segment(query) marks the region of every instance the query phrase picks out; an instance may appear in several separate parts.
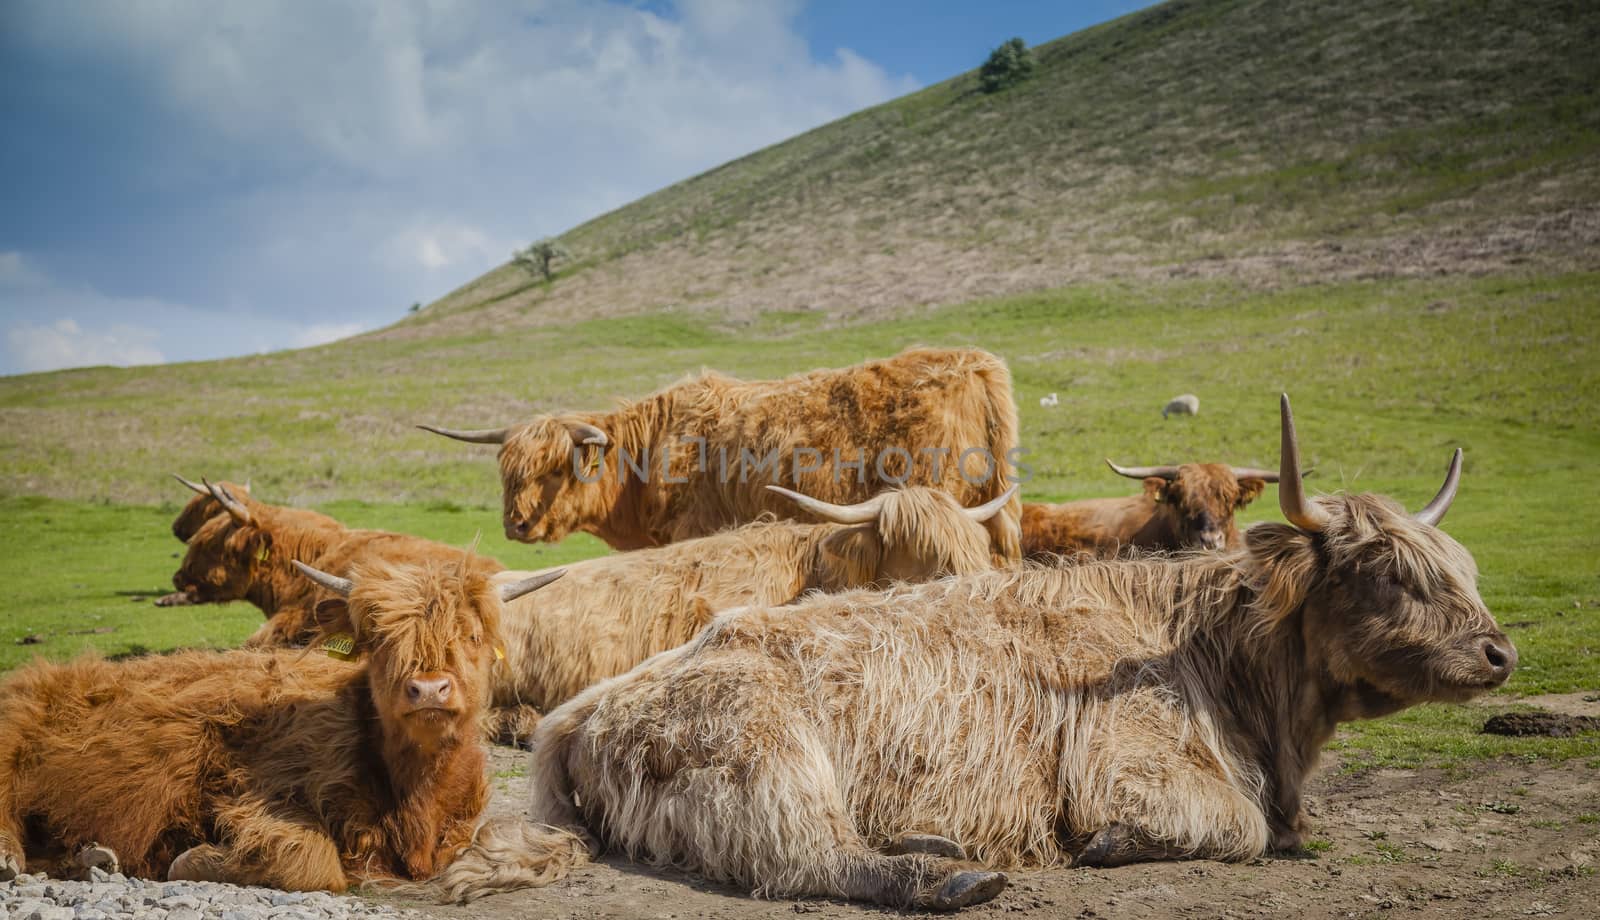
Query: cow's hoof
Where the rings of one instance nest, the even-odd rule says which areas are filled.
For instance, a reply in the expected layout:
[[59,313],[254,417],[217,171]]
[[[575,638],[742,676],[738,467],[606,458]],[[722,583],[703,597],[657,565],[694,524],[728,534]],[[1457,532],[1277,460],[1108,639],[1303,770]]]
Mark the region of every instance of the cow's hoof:
[[965,851],[957,842],[945,837],[929,834],[906,834],[895,840],[887,850],[887,855],[899,855],[917,853],[962,860],[966,859]]
[[1006,873],[989,871],[962,871],[951,875],[934,896],[928,907],[934,910],[951,911],[992,900],[1009,884]]
[[98,868],[107,873],[116,873],[120,871],[120,864],[117,854],[110,848],[92,842],[80,849],[76,855],[75,860],[79,866],[86,870],[93,868]]
[[22,872],[22,866],[18,858],[10,854],[0,854],[0,882],[6,882],[14,879]]
[[225,881],[220,870],[220,855],[215,847],[208,845],[200,845],[184,851],[173,860],[168,869],[167,881],[192,881],[215,882]]
[[1129,860],[1130,852],[1136,849],[1133,828],[1121,823],[1112,823],[1096,832],[1075,859],[1073,865],[1077,867],[1106,868],[1122,865]]

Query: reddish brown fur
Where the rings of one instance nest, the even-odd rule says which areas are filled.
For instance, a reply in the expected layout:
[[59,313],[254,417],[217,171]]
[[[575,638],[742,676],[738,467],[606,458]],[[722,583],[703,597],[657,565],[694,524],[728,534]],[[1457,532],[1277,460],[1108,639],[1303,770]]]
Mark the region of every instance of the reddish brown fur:
[[[353,596],[324,604],[320,614],[331,628],[352,632],[365,661],[345,663],[314,651],[262,650],[191,652],[114,663],[90,656],[65,664],[33,663],[0,685],[0,857],[23,869],[24,858],[96,842],[115,851],[127,873],[163,879],[180,853],[188,877],[286,888],[339,890],[366,879],[426,879],[443,867],[469,840],[488,795],[484,753],[477,731],[498,639],[499,598],[485,576],[458,551],[455,559],[414,566],[375,565],[357,570]],[[402,685],[414,676],[442,675],[454,681],[448,707],[420,709],[408,702]]]
[[1217,549],[1238,547],[1240,538],[1233,515],[1263,493],[1265,481],[1251,477],[1236,479],[1229,466],[1221,464],[1184,464],[1175,479],[1148,477],[1140,494],[1123,498],[1092,499],[1058,504],[1025,503],[1021,511],[1022,547],[1025,558],[1040,560],[1057,555],[1086,554],[1106,558],[1115,557],[1126,550],[1173,551],[1195,548]]
[[[813,520],[762,487],[770,481],[837,504],[854,503],[901,484],[879,476],[873,460],[883,448],[899,447],[912,454],[913,466],[904,484],[940,487],[966,506],[980,505],[1007,490],[1019,432],[1008,370],[999,358],[979,350],[911,349],[893,358],[766,381],[741,381],[708,371],[609,413],[570,413],[540,417],[512,429],[498,454],[503,481],[504,521],[508,538],[528,542],[557,541],[574,531],[592,532],[616,549],[634,549],[708,535],[770,512],[782,518]],[[596,482],[582,483],[572,467],[575,443],[568,426],[582,423],[600,428],[610,440]],[[1018,560],[1019,502],[1013,501],[990,525],[1003,562]],[[957,469],[956,457],[967,448],[983,448],[996,458],[996,473],[981,483],[967,481]],[[779,460],[777,472],[754,472],[742,483],[736,465],[742,448],[758,457],[776,449]],[[822,469],[797,475],[791,462],[795,447],[820,450]],[[637,459],[648,452],[651,465],[647,480],[622,467],[622,451]],[[846,460],[865,455],[864,475],[834,471],[833,450]],[[933,474],[934,456],[918,452],[924,448],[950,448],[937,478]],[[660,456],[669,451],[671,475],[688,479],[681,484],[663,481]],[[719,448],[727,446],[732,481],[723,481]],[[975,456],[965,468],[974,480],[986,470]],[[701,465],[698,445],[682,438],[704,438],[707,462]]]
[[[316,603],[332,596],[293,568],[292,560],[300,560],[330,574],[346,577],[359,565],[380,560],[417,565],[431,559],[459,559],[461,550],[419,537],[374,530],[354,530],[319,512],[267,504],[240,493],[233,494],[249,510],[249,522],[242,523],[226,512],[212,517],[189,542],[189,549],[174,579],[174,585],[195,604],[246,600],[261,609],[269,621],[246,642],[248,647],[304,644],[315,627],[310,617]],[[481,575],[491,575],[503,568],[495,559],[474,555],[471,563]]]

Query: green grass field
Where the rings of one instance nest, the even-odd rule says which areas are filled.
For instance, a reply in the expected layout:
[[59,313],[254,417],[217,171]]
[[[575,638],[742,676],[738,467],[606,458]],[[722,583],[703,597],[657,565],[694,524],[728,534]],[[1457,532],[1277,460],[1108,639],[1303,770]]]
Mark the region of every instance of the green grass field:
[[[1502,696],[1600,689],[1600,494],[1592,480],[1600,443],[1596,347],[1600,275],[1365,282],[1253,292],[1215,283],[1086,286],[854,325],[830,325],[813,315],[776,315],[737,329],[677,314],[602,320],[445,342],[364,341],[225,362],[122,370],[96,369],[0,380],[1,569],[11,589],[0,603],[0,669],[40,654],[59,659],[93,647],[109,653],[236,644],[260,622],[247,605],[158,609],[148,601],[166,590],[182,549],[167,528],[185,494],[166,474],[251,479],[260,498],[314,505],[354,526],[393,528],[464,546],[481,532],[482,550],[519,569],[584,558],[604,550],[588,536],[540,547],[507,544],[500,533],[493,452],[414,431],[415,421],[498,425],[541,409],[603,407],[614,397],[641,394],[706,365],[744,376],[771,376],[893,353],[911,344],[983,346],[1005,357],[1013,370],[1032,478],[1024,495],[1042,500],[1127,493],[1138,487],[1105,471],[1102,456],[1133,463],[1217,460],[1243,465],[1276,465],[1276,393],[1290,391],[1318,490],[1373,490],[1416,507],[1436,490],[1452,446],[1467,450],[1463,489],[1444,526],[1477,555],[1484,597],[1521,650],[1521,666]],[[1357,764],[1451,763],[1486,755],[1600,758],[1600,736],[1561,741],[1489,739],[1471,734],[1477,710],[1440,705],[1350,729],[1339,743]],[[1161,420],[1160,405],[1179,391],[1200,394],[1203,412],[1196,418]],[[1277,517],[1272,490],[1243,520]],[[1061,405],[1042,410],[1037,397],[1054,390]]]

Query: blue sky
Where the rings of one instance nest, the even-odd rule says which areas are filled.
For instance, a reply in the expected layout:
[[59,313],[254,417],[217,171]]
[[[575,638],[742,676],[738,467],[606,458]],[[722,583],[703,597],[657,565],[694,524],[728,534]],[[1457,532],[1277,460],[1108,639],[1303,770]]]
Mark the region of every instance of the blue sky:
[[6,0],[0,11],[0,375],[97,363],[128,364],[220,357],[315,344],[386,324],[505,260],[513,247],[566,229],[656,189],[843,115],[947,78],[979,63],[989,49],[1015,34],[1034,44],[1137,9],[1137,2],[909,2],[683,0],[651,3],[331,0],[317,4],[177,2],[82,3]]

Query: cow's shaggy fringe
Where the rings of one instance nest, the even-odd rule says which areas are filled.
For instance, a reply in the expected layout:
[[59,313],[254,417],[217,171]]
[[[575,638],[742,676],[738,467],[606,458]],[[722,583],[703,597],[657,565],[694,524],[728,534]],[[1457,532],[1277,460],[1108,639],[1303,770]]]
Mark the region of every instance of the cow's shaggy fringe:
[[[832,503],[851,504],[901,484],[942,488],[967,507],[985,503],[1008,489],[1019,430],[1009,371],[1001,359],[980,350],[909,349],[894,358],[763,381],[742,381],[709,370],[607,413],[567,413],[539,417],[510,429],[499,453],[505,518],[533,524],[518,540],[555,541],[578,529],[593,533],[617,549],[634,549],[709,535],[768,513],[806,519],[762,486],[773,481]],[[571,425],[598,426],[610,439],[594,482],[579,482],[573,470]],[[1015,500],[989,524],[1000,562],[1020,559],[1020,501]],[[887,447],[905,450],[914,461],[907,480],[880,477],[874,461]],[[777,471],[739,473],[744,450],[755,458],[777,455]],[[795,453],[815,450],[822,460],[820,470],[794,476]],[[960,452],[969,448],[985,450],[994,461],[992,474],[974,458],[967,461],[967,480],[959,467]],[[865,457],[859,473],[834,466],[834,451],[847,461]],[[647,456],[650,464],[643,478],[623,461],[624,453],[636,463]],[[661,474],[662,456],[670,456],[670,475],[688,480],[668,483]],[[924,449],[947,448],[935,478],[935,456],[919,454]]]
[[[505,606],[506,667],[497,671],[494,705],[505,710],[498,735],[522,739],[538,718],[594,682],[624,672],[650,656],[688,641],[718,612],[735,606],[788,604],[810,589],[828,592],[988,570],[992,565],[991,534],[944,492],[918,487],[884,493],[877,521],[863,525],[805,524],[792,521],[760,521],[694,540],[566,565],[566,577],[536,593]],[[519,580],[531,573],[511,571],[496,576],[496,584]]]
[[[1130,841],[1147,855],[1243,859],[1300,841],[1300,788],[1338,721],[1380,715],[1428,698],[1464,698],[1489,686],[1467,669],[1478,636],[1501,636],[1474,590],[1475,566],[1461,546],[1380,496],[1342,495],[1316,500],[1330,520],[1319,535],[1280,524],[1257,525],[1234,552],[983,573],[878,593],[859,591],[808,600],[794,607],[732,611],[715,619],[697,639],[585,691],[549,715],[535,736],[530,817],[549,827],[500,832],[496,840],[520,840],[524,870],[499,870],[507,885],[539,883],[565,872],[571,839],[553,831],[585,832],[643,861],[679,867],[770,895],[834,895],[921,906],[956,863],[924,854],[885,856],[883,849],[907,833],[944,835],[990,867],[1059,865],[1111,828],[1132,828]],[[482,872],[455,882],[450,869],[441,883],[464,898],[493,890]]]

